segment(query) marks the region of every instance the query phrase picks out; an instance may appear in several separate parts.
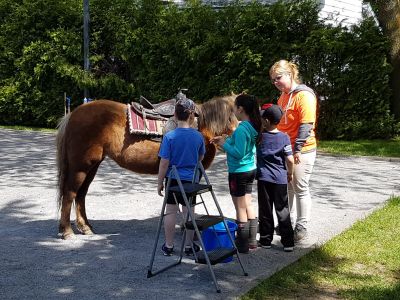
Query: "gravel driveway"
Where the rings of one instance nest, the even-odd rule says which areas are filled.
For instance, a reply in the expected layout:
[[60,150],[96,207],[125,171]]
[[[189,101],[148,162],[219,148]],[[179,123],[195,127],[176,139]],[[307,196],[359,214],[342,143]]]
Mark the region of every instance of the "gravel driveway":
[[[347,228],[357,220],[362,218],[381,205],[392,195],[400,195],[400,160],[377,160],[360,157],[337,157],[318,154],[311,185],[314,203],[309,239],[300,245],[291,253],[284,253],[278,240],[274,240],[274,247],[268,250],[260,249],[241,257],[249,276],[244,278],[237,262],[216,265],[214,269],[223,293],[217,295],[207,265],[197,265],[190,259],[185,258],[182,264],[149,279],[146,276],[163,199],[156,194],[156,177],[138,175],[118,167],[112,160],[104,160],[87,196],[87,213],[97,234],[92,236],[77,235],[74,240],[62,241],[57,235],[55,134],[47,133],[0,129],[0,251],[0,299],[208,299],[232,299],[244,293],[259,282]],[[208,173],[223,211],[227,217],[235,217],[227,186],[227,172],[224,155],[219,154]],[[163,257],[158,249],[154,268],[159,268],[171,261],[172,257]]]

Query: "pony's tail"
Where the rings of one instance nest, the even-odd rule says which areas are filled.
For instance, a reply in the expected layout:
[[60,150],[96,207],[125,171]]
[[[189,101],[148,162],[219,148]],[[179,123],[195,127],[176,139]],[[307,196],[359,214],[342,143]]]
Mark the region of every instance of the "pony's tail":
[[68,114],[62,118],[59,123],[57,127],[58,131],[56,138],[57,156],[56,155],[58,172],[57,179],[57,184],[58,188],[57,197],[57,208],[60,209],[62,204],[63,193],[65,185],[65,178],[67,173],[68,165],[66,154],[66,149],[65,136],[66,128],[71,114]]

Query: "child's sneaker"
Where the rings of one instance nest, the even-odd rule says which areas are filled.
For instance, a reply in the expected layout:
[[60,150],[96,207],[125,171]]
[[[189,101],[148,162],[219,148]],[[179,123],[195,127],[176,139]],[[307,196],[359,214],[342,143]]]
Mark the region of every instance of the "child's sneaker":
[[185,246],[184,251],[184,253],[188,256],[193,255],[193,250],[194,248],[194,250],[196,253],[200,251],[200,247],[195,243],[193,243],[193,248],[190,246]]
[[284,246],[283,248],[284,252],[293,252],[294,248],[293,246]]
[[270,249],[271,247],[271,242],[261,239],[258,242],[258,246],[265,249]]
[[162,250],[164,256],[171,256],[173,254],[174,250],[173,246],[172,248],[167,247],[165,243],[162,246],[161,250]]
[[249,249],[250,251],[255,250],[259,247],[258,241],[257,244],[252,244],[250,245],[249,243]]

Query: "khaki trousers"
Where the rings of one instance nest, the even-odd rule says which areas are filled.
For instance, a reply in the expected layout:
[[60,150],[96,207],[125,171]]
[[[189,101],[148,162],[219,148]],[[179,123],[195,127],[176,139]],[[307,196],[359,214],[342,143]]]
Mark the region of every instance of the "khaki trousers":
[[294,227],[298,224],[304,226],[302,227],[307,228],[307,224],[310,220],[310,215],[311,211],[312,203],[309,187],[309,182],[313,169],[316,157],[316,151],[313,152],[302,154],[300,158],[300,163],[294,166],[294,171],[293,178],[292,182],[288,184],[288,196],[290,212],[292,222],[295,222]]

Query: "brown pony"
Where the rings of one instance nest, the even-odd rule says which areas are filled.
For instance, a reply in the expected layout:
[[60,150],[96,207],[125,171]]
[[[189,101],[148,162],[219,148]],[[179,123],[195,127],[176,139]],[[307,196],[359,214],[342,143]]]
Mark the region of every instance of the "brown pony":
[[[134,172],[145,174],[157,174],[159,162],[158,155],[160,143],[147,136],[130,134],[127,120],[126,105],[117,102],[106,100],[99,100],[80,106],[61,120],[58,127],[57,142],[58,190],[58,207],[62,209],[59,227],[59,232],[65,240],[74,236],[70,221],[70,216],[72,204],[75,199],[76,221],[77,229],[84,234],[94,234],[87,218],[85,207],[85,199],[89,186],[93,180],[100,164],[107,155],[120,166]],[[216,153],[216,147],[208,141],[214,136],[225,133],[229,135],[237,124],[237,120],[233,112],[233,103],[234,95],[230,96],[215,98],[203,104],[198,106],[199,110],[198,128],[204,137],[206,145],[206,152],[203,162],[204,167],[208,168],[212,162]]]

